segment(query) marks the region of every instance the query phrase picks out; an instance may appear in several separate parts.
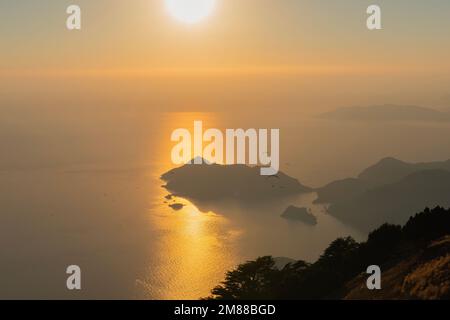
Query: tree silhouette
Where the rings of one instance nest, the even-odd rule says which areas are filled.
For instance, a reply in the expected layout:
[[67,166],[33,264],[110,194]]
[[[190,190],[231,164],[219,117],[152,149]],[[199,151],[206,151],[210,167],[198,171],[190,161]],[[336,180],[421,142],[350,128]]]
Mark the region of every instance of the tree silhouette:
[[370,233],[366,242],[359,243],[350,237],[336,239],[325,250],[318,260],[312,264],[302,261],[288,264],[280,270],[276,268],[274,259],[269,256],[259,258],[240,265],[234,270],[227,272],[225,280],[212,290],[212,295],[209,299],[237,300],[244,299],[323,299],[336,297],[346,282],[365,271],[368,265],[376,264],[381,266],[389,262],[399,248],[410,247],[417,251],[427,242],[450,234],[450,211],[437,206],[434,210],[427,209],[410,218],[408,222],[403,228],[395,225],[385,224]]
[[239,265],[236,270],[227,272],[225,281],[223,283],[212,290],[212,294],[219,299],[268,299],[273,298],[271,293],[272,283],[276,278],[275,262],[272,257],[261,257],[254,261],[252,261]]

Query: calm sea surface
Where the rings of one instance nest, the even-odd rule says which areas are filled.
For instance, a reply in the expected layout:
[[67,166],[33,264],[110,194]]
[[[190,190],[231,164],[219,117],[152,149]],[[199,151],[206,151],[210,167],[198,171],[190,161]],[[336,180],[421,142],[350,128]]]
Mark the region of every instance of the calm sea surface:
[[[174,113],[142,116],[132,113],[115,114],[99,113],[92,115],[80,113],[77,117],[33,117],[2,123],[0,141],[4,153],[0,156],[0,298],[128,298],[163,299],[200,298],[208,295],[211,289],[223,279],[225,272],[240,263],[264,255],[314,261],[332,240],[340,236],[351,235],[361,241],[366,236],[326,214],[324,207],[311,204],[316,197],[313,193],[270,204],[247,206],[237,203],[196,204],[183,199],[175,200],[186,205],[181,211],[173,211],[164,200],[165,192],[158,177],[170,168],[171,131],[180,127],[191,128],[193,120],[203,120],[207,126],[221,128],[253,127],[260,128],[278,126],[281,130],[281,159],[283,171],[299,179],[302,183],[315,187],[335,179],[354,175],[383,156],[392,155],[390,151],[399,142],[388,138],[399,128],[387,125],[382,128],[351,124],[340,126],[311,121],[293,122],[291,115],[272,119],[272,126],[262,121],[250,126],[245,119],[226,119],[217,114]],[[319,220],[315,227],[284,220],[280,215],[287,205],[310,207]],[[82,268],[82,291],[73,293],[66,290],[66,267],[73,264]],[[428,129],[422,140],[444,135],[448,128],[437,127]],[[382,145],[368,144],[375,134],[386,143]],[[402,151],[405,160],[415,160],[406,147]],[[360,150],[357,158],[350,150]],[[413,137],[416,128],[408,131]],[[354,135],[355,129],[362,134]]]

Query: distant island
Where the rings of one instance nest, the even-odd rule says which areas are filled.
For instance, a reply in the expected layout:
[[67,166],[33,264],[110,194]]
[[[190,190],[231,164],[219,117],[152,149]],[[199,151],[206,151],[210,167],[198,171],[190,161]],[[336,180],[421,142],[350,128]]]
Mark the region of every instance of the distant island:
[[387,105],[373,106],[367,106],[347,107],[339,108],[335,110],[318,115],[316,118],[332,120],[357,121],[366,121],[370,122],[381,121],[409,121],[432,122],[446,122],[450,121],[450,113],[438,111],[430,108],[415,106],[392,105],[386,104]]
[[317,218],[306,208],[301,208],[293,206],[289,206],[280,216],[286,219],[296,221],[300,221],[306,224],[311,225],[317,225]]
[[191,165],[188,164],[164,173],[160,178],[167,183],[163,187],[165,188],[175,196],[198,200],[204,200],[211,201],[225,199],[235,199],[241,201],[260,201],[278,199],[282,197],[313,191],[312,189],[303,185],[297,180],[281,172],[273,176],[262,176],[258,167],[251,167],[244,165],[225,165],[213,164]]
[[[224,280],[212,290],[209,299],[222,300],[261,300],[270,299],[281,300],[350,299],[365,300],[374,299],[378,300],[401,299],[450,299],[450,210],[437,206],[434,210],[427,209],[411,217],[404,226],[385,224],[372,231],[365,242],[358,243],[352,237],[338,238],[329,245],[317,261],[310,263],[302,260],[294,261],[266,256],[242,264],[227,272]],[[366,269],[372,265],[380,266],[382,285],[380,290],[368,290],[366,282],[369,276]]]

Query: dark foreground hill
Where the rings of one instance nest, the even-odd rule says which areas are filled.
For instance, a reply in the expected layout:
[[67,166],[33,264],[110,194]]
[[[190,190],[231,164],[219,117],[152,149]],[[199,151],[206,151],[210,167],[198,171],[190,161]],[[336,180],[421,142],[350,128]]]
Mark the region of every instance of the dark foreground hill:
[[417,252],[406,257],[402,260],[382,273],[381,278],[384,279],[382,286],[382,290],[367,290],[366,284],[367,276],[362,274],[356,277],[344,285],[342,297],[345,299],[375,299],[379,300],[394,299],[421,299],[425,300],[438,299],[450,299],[450,236],[446,236],[430,242],[428,245]]
[[[274,258],[267,256],[240,265],[234,270],[227,272],[225,280],[213,290],[210,299],[238,300],[245,299],[410,299],[450,299],[450,210],[439,207],[432,210],[427,209],[411,218],[404,226],[385,224],[370,233],[366,242],[358,243],[350,237],[338,239],[332,242],[316,262],[312,263],[301,261],[290,263],[281,269],[276,268]],[[369,275],[365,273],[369,265],[379,265],[382,271],[381,280],[381,290],[369,290],[365,284]]]

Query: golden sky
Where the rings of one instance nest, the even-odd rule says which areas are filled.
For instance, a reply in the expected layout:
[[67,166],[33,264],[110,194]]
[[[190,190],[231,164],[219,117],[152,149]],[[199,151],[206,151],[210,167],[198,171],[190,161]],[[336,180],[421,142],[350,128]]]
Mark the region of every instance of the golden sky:
[[[374,1],[364,0],[333,1],[329,0],[218,0],[213,15],[196,24],[181,23],[168,14],[163,0],[104,0],[50,1],[19,0],[0,2],[0,92],[3,104],[70,105],[114,104],[121,105],[143,105],[164,110],[212,110],[245,105],[252,108],[280,105],[288,109],[317,111],[344,105],[356,105],[394,103],[405,104],[444,105],[450,95],[450,42],[448,37],[450,4],[449,0],[378,0],[382,10],[383,31],[369,31],[366,27],[366,9]],[[66,30],[66,7],[76,2],[82,9],[82,31]]]
[[310,72],[316,70],[320,73],[327,71],[366,72],[397,70],[431,70],[440,71],[449,69],[450,43],[448,39],[450,5],[448,1],[433,0],[425,2],[417,0],[379,1],[383,11],[383,30],[369,32],[365,26],[366,10],[371,1],[242,0],[218,0],[213,15],[205,20],[194,25],[187,25],[173,19],[167,12],[163,0],[137,0],[124,2],[116,0],[75,1],[82,9],[82,31],[71,31],[65,29],[66,7],[74,1],[41,1],[22,0],[2,2],[0,6],[2,49],[0,53],[0,65],[2,69],[28,71],[46,69],[51,72],[91,70],[110,72],[146,72],[190,73],[212,71],[220,74],[230,69],[247,72]]

